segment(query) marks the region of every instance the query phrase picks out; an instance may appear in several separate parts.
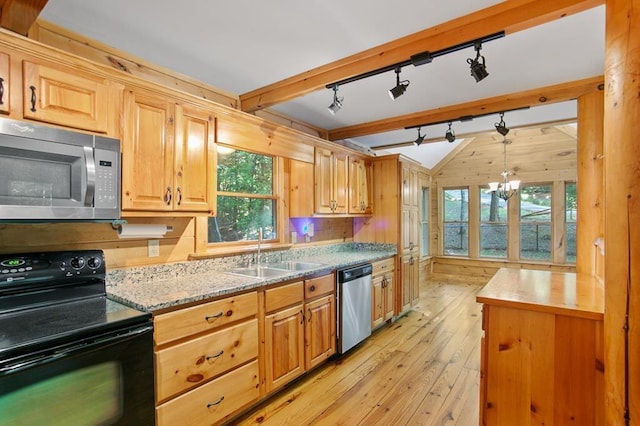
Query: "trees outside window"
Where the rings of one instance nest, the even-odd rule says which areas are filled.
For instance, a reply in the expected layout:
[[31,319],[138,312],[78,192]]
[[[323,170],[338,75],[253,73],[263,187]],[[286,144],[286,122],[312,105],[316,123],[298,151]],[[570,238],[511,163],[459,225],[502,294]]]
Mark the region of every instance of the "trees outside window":
[[551,260],[552,236],[551,210],[552,198],[552,189],[551,185],[523,185],[520,190],[520,258],[530,260],[547,261]]
[[468,209],[468,188],[460,188],[458,189],[447,189],[443,190],[444,198],[443,202],[444,208],[444,255],[468,256],[468,222],[469,218]]
[[486,257],[507,258],[507,243],[508,219],[507,202],[498,197],[495,192],[487,192],[488,186],[480,189],[480,257]]
[[263,230],[263,240],[275,240],[277,236],[276,212],[277,200],[274,189],[275,175],[275,164],[274,157],[237,150],[218,150],[217,177],[217,216],[208,219],[208,243],[215,243],[253,241],[258,239],[259,229]]
[[576,225],[577,219],[577,192],[576,183],[565,183],[565,222],[566,236],[565,240],[566,254],[566,263],[576,263],[576,235],[577,229]]

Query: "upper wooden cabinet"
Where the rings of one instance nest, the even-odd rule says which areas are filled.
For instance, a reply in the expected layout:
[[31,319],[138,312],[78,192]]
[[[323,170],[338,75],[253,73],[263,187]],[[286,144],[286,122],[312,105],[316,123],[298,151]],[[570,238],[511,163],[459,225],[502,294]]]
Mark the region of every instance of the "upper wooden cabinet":
[[372,197],[371,193],[372,187],[372,163],[361,158],[349,157],[349,173],[348,177],[349,183],[349,214],[372,214]]
[[123,210],[168,211],[200,212],[213,214],[215,206],[215,119],[208,111],[190,106],[176,104],[174,100],[147,92],[128,90],[125,94],[125,121],[123,139],[123,193],[122,206]]
[[61,67],[28,61],[24,60],[23,65],[23,116],[26,118],[75,128],[104,133],[108,132],[110,103],[117,103],[119,98],[110,96],[109,82],[103,78]]
[[343,214],[347,213],[347,199],[348,165],[346,154],[319,147],[315,148],[315,212],[321,214]]

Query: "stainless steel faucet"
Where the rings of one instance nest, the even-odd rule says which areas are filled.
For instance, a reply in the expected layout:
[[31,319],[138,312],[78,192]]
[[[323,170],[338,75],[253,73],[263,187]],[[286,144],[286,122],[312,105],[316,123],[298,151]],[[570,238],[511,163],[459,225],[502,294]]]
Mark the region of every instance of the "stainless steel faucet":
[[258,231],[258,242],[257,255],[257,259],[256,263],[259,267],[261,263],[261,245],[263,236],[263,232],[261,226]]

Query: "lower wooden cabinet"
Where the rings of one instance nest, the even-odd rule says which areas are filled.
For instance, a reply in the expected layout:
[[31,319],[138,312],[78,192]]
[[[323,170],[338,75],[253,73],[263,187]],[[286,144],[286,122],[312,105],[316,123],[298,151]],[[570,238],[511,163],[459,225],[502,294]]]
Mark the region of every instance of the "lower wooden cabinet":
[[384,323],[388,320],[393,318],[394,312],[394,296],[395,274],[395,258],[390,258],[373,263],[372,286],[372,329],[376,328]]
[[401,269],[401,285],[399,286],[400,294],[397,295],[398,303],[398,312],[400,313],[405,312],[418,302],[419,298],[419,259],[412,254],[402,256]]
[[265,290],[265,344],[264,351],[265,373],[265,388],[268,393],[282,386],[333,355],[336,350],[336,326],[334,273],[323,276]]
[[256,291],[232,296],[154,316],[156,411],[156,422],[160,425],[190,424],[206,425],[218,423],[260,398],[259,340],[258,298]]

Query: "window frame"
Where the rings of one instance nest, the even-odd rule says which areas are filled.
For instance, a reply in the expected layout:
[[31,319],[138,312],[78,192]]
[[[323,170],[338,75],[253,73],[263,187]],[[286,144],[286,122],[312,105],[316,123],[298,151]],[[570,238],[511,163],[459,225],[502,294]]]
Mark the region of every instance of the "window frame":
[[[284,232],[283,221],[284,220],[281,194],[283,193],[283,158],[279,156],[253,150],[242,147],[236,147],[217,143],[217,147],[228,148],[253,154],[272,158],[272,189],[271,194],[258,194],[223,191],[216,190],[216,201],[219,209],[219,202],[218,197],[223,196],[241,198],[272,200],[273,202],[276,238],[266,239],[261,240],[263,244],[272,245],[280,243]],[[255,239],[250,239],[235,241],[210,242],[208,239],[208,233],[209,219],[212,217],[207,217],[205,222],[204,237],[205,245],[207,250],[223,250],[236,248],[241,249],[250,249],[257,246],[258,241],[257,234]],[[218,174],[216,169],[216,189],[218,186]]]
[[[521,262],[536,263],[540,262],[545,263],[556,263],[558,254],[555,249],[556,245],[558,224],[556,220],[557,218],[557,210],[561,204],[557,198],[557,186],[555,182],[528,182],[521,183],[517,198],[518,204],[518,239],[519,243],[518,252],[518,260]],[[549,214],[549,221],[541,221],[523,222],[521,209],[522,199],[522,189],[528,187],[536,187],[549,186],[550,201]],[[549,257],[546,259],[540,259],[526,258],[522,256],[522,230],[523,224],[530,225],[544,225],[548,224],[550,232],[549,251]]]
[[[471,257],[470,236],[471,233],[470,202],[469,198],[471,193],[469,186],[448,186],[442,188],[440,197],[441,203],[441,222],[442,226],[441,228],[442,232],[441,245],[440,249],[443,256],[469,258]],[[446,202],[445,195],[446,191],[451,191],[454,190],[466,190],[467,198],[467,210],[466,221],[446,221],[445,208]],[[466,236],[467,254],[451,254],[445,253],[446,237],[446,227],[447,223],[460,224],[466,224]]]

